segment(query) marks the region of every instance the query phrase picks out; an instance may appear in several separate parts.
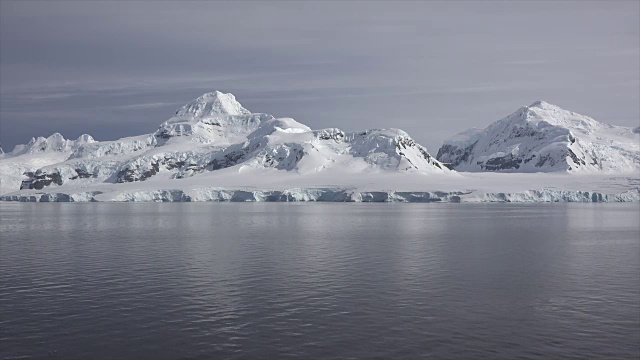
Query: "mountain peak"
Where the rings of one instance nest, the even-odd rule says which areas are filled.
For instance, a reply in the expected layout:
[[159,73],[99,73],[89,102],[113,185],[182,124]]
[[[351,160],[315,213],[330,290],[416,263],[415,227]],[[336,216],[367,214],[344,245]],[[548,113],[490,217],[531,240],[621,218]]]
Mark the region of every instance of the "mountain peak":
[[212,91],[204,94],[183,106],[176,112],[176,116],[188,116],[197,118],[221,115],[246,115],[252,113],[246,109],[238,102],[233,94],[229,93],[225,93],[218,91]]
[[567,110],[557,105],[547,102],[543,100],[538,100],[527,106],[523,108],[526,112],[541,113],[555,114],[562,113],[572,114],[573,112]]
[[75,140],[76,144],[92,143],[97,141],[90,135],[86,134],[82,134]]
[[599,128],[601,124],[595,120],[587,116],[583,115],[564,109],[559,106],[540,100],[524,108],[515,113],[526,119],[529,123],[538,123],[541,121],[575,131],[590,133]]
[[558,106],[554,105],[542,100],[537,100],[527,107],[531,108],[534,107],[541,108],[545,108],[556,107]]
[[26,144],[22,144],[16,145],[10,154],[15,156],[26,153],[57,152],[63,152],[72,151],[76,148],[82,145],[96,142],[93,137],[87,134],[83,134],[76,139],[77,140],[66,139],[60,133],[56,132],[46,138],[41,136],[36,138],[32,137],[30,141]]

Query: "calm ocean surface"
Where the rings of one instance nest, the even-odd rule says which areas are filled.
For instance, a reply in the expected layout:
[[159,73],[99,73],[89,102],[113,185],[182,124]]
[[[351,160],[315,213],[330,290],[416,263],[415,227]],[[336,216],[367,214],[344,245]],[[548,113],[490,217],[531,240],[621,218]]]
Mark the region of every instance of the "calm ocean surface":
[[477,204],[281,204],[170,203],[162,204],[38,204],[0,203],[0,358],[93,359],[302,359],[533,358],[639,359],[640,355],[640,207],[636,204],[553,204],[545,205]]

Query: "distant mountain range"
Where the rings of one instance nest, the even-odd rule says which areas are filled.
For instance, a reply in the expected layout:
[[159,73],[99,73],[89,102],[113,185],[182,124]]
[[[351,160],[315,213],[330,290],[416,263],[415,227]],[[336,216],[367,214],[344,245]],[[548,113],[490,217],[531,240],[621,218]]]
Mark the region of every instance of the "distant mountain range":
[[[376,129],[357,132],[345,132],[335,128],[314,130],[289,118],[276,118],[268,114],[249,112],[232,95],[216,91],[204,94],[181,108],[153,133],[110,141],[95,141],[90,135],[83,135],[76,140],[67,140],[57,133],[47,138],[40,137],[0,155],[0,192],[5,200],[41,201],[44,195],[55,193],[51,201],[95,201],[104,193],[115,194],[104,199],[126,198],[133,190],[145,201],[166,200],[160,193],[180,189],[179,201],[185,200],[184,190],[220,189],[236,184],[262,191],[267,187],[278,188],[298,182],[306,189],[302,197],[308,200],[318,200],[323,196],[334,201],[353,200],[343,193],[345,188],[368,185],[386,188],[387,200],[403,186],[420,187],[424,179],[439,179],[440,183],[457,182],[464,185],[456,171],[607,173],[634,173],[640,169],[639,135],[629,128],[607,125],[544,102],[537,102],[514,113],[482,130],[472,129],[447,140],[434,157],[404,131],[397,129]],[[321,185],[342,191],[343,195],[310,191]],[[279,201],[292,199],[279,190],[268,195]],[[452,191],[441,196],[448,200],[470,192]],[[437,192],[422,192],[421,200],[437,198]],[[354,201],[363,200],[361,192]],[[198,200],[197,196],[186,196],[191,200]],[[218,192],[221,201],[227,196]]]

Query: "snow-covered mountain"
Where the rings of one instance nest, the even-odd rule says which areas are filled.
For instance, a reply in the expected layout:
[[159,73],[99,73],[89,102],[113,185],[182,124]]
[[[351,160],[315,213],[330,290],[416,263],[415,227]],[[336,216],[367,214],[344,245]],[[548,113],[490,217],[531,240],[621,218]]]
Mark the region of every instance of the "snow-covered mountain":
[[[493,155],[484,160],[485,165],[509,163],[499,159],[507,158],[521,170],[525,164],[542,162],[545,169],[564,170],[563,160],[569,148],[583,167],[594,162],[585,160],[587,154],[598,154],[596,172],[587,176],[560,174],[527,174],[457,173],[434,158],[405,132],[398,129],[376,129],[359,132],[345,132],[335,128],[314,130],[290,118],[276,118],[268,114],[249,112],[230,94],[211,92],[203,95],[182,107],[152,133],[109,141],[96,141],[86,134],[75,140],[64,139],[60,134],[34,139],[27,144],[16,146],[12,152],[0,155],[0,200],[31,201],[378,201],[423,202],[448,201],[576,201],[585,202],[640,201],[640,185],[638,177],[602,175],[601,169],[612,169],[607,161],[612,161],[624,170],[637,165],[638,150],[624,140],[636,135],[628,129],[600,124],[588,118],[559,110],[545,103],[537,103],[484,130],[470,130],[447,143],[452,154],[441,152],[443,158],[460,166],[481,147],[492,155],[507,147],[510,155]],[[525,149],[529,155],[518,162]]]
[[592,118],[572,112],[542,101],[538,101],[528,106],[524,107],[483,129],[469,129],[446,140],[438,151],[437,159],[458,171],[542,172],[567,171],[571,173],[637,173],[640,169],[640,137],[637,129],[610,125],[598,122]]
[[[182,107],[153,133],[110,141],[96,141],[86,134],[75,140],[66,140],[59,133],[46,138],[33,139],[28,144],[16,146],[12,152],[0,156],[0,191],[4,193],[29,189],[39,190],[60,187],[86,187],[102,183],[115,184],[147,181],[153,179],[164,181],[163,186],[187,178],[196,177],[226,169],[235,173],[271,169],[303,175],[321,172],[363,174],[378,172],[410,172],[420,174],[441,174],[452,172],[430,155],[424,147],[418,144],[404,131],[397,129],[379,129],[348,133],[335,128],[314,130],[289,118],[275,118],[269,114],[249,112],[232,95],[216,91],[201,96]],[[255,172],[246,176],[261,176]],[[161,186],[156,183],[148,186]]]

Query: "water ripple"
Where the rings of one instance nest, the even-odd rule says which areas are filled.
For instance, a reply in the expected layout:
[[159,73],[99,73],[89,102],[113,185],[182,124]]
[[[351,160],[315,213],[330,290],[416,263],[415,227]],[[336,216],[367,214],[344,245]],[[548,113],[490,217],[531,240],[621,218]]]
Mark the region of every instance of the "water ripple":
[[0,204],[0,210],[0,358],[121,359],[247,359],[300,358],[339,359],[492,358],[496,359],[599,358],[640,358],[640,209],[636,206],[557,204],[552,205],[332,204]]

